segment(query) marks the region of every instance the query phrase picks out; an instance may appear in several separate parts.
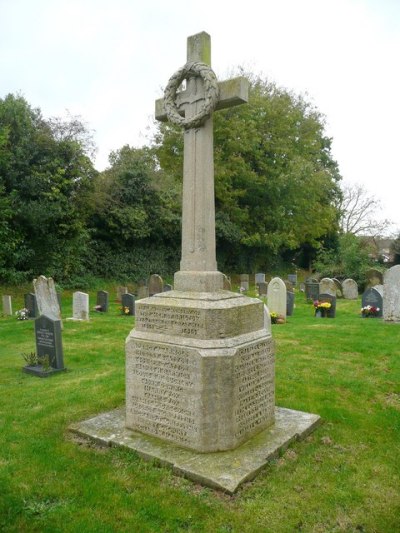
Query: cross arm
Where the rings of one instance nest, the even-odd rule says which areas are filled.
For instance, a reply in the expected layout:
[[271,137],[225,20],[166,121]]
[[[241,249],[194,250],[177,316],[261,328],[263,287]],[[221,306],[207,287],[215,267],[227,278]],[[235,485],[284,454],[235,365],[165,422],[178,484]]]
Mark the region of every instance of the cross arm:
[[[248,97],[249,83],[247,79],[243,77],[238,77],[232,79],[223,81],[218,83],[220,91],[220,98],[215,109],[218,110],[243,104],[248,102]],[[155,119],[162,121],[167,121],[167,116],[164,107],[164,98],[156,99],[155,106]],[[177,93],[177,107],[179,108],[181,101],[187,95],[184,95],[185,91]],[[180,114],[184,115],[183,109]]]

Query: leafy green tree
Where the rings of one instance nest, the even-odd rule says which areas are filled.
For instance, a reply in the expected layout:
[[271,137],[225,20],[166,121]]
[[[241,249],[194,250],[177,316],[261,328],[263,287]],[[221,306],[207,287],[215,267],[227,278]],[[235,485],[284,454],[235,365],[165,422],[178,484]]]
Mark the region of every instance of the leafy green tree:
[[91,200],[92,267],[94,272],[106,276],[117,276],[121,279],[147,277],[151,270],[167,275],[176,266],[177,252],[179,246],[180,214],[178,195],[176,189],[163,187],[162,174],[152,149],[147,147],[134,148],[127,145],[109,155],[110,168],[100,174],[95,181],[94,190]]
[[[2,274],[3,278],[11,277],[16,272],[27,277],[40,274],[49,274],[61,279],[66,278],[82,270],[82,254],[88,239],[85,220],[85,199],[95,172],[82,140],[67,123],[60,120],[45,121],[39,109],[33,109],[22,96],[7,95],[0,103],[0,181],[3,199],[6,204],[7,228],[9,241],[17,252],[12,255]],[[78,123],[78,119],[74,118],[71,122]]]
[[[301,97],[279,88],[274,84],[258,78],[250,77],[250,96],[248,104],[214,113],[214,145],[217,249],[219,264],[230,270],[246,268],[269,268],[289,251],[295,251],[307,246],[316,249],[324,237],[338,229],[338,213],[334,202],[340,194],[338,183],[340,178],[336,163],[330,154],[331,140],[324,135],[324,121],[321,114]],[[160,124],[155,140],[161,166],[167,174],[181,181],[183,148],[182,132],[170,123]]]
[[351,233],[344,233],[339,236],[337,248],[328,249],[323,247],[318,253],[317,258],[313,264],[314,269],[320,273],[323,277],[335,277],[340,279],[351,278],[361,284],[365,282],[365,272],[374,264],[370,257],[371,250],[367,241]]

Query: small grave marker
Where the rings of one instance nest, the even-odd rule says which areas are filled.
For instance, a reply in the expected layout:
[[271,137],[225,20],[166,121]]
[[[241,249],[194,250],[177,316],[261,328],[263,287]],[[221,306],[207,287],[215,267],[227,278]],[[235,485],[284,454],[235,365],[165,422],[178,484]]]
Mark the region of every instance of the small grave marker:
[[102,312],[108,312],[109,304],[109,293],[106,291],[101,290],[97,292],[96,309],[97,311]]
[[131,316],[135,316],[135,297],[133,294],[129,293],[125,293],[123,294],[122,295],[122,310],[123,314]]

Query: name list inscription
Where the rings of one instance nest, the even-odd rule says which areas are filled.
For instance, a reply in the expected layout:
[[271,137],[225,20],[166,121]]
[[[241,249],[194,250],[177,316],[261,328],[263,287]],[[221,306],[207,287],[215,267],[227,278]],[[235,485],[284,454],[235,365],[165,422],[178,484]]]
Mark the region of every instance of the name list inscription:
[[54,333],[48,329],[40,328],[39,327],[36,331],[36,341],[38,346],[48,347],[54,349],[55,345],[54,337]]
[[273,420],[275,403],[274,384],[274,361],[273,340],[271,338],[256,344],[246,347],[239,350],[235,360],[235,387],[236,407],[234,412],[238,431],[234,434],[239,438],[253,432],[258,428]]
[[196,371],[195,365],[187,350],[177,347],[144,343],[136,340],[135,345],[135,356],[130,360],[128,371],[133,380],[127,406],[134,422],[135,428],[145,433],[149,433],[166,439],[192,445],[197,436],[197,428],[195,423],[194,400],[194,375]]
[[140,308],[136,321],[136,329],[161,333],[170,333],[187,336],[197,336],[201,325],[201,313],[199,309],[165,306],[146,305]]

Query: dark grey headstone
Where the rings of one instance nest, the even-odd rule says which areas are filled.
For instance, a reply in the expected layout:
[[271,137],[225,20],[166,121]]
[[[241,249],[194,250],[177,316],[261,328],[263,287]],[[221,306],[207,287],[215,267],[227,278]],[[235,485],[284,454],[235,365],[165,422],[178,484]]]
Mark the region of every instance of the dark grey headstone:
[[28,293],[24,295],[24,307],[28,310],[29,314],[29,318],[32,319],[37,318],[38,313],[36,297],[34,293]]
[[330,318],[335,318],[336,316],[336,296],[326,293],[322,293],[321,295],[320,293],[318,300],[320,303],[327,302],[331,303],[331,307],[327,311],[327,317]]
[[261,297],[261,295],[265,295],[267,294],[268,284],[267,282],[260,282],[262,283],[258,283],[258,292]]
[[383,317],[383,298],[381,293],[375,287],[371,287],[364,292],[362,296],[362,307],[365,307],[369,305],[379,308],[380,310],[377,315],[379,317]]
[[309,301],[318,300],[319,296],[319,283],[317,282],[310,281],[306,281],[305,285],[305,289],[306,299]]
[[105,291],[102,290],[97,292],[97,297],[96,304],[97,310],[102,312],[106,312],[108,311],[109,303],[109,292]]
[[[39,361],[39,364],[35,366],[26,366],[23,370],[28,373],[36,375],[40,377],[46,377],[54,373],[66,370],[64,366],[63,357],[62,337],[61,332],[61,320],[50,318],[44,315],[35,319],[35,329],[36,355]],[[46,359],[49,365],[47,369],[45,364],[40,364],[41,359]]]
[[288,274],[287,279],[288,277],[288,279],[293,285],[294,286],[298,285],[297,284],[297,274]]
[[295,293],[288,290],[287,293],[287,316],[292,316],[293,314],[294,305],[295,299]]
[[163,292],[168,292],[172,290],[173,290],[173,288],[171,284],[164,284]]
[[122,307],[125,311],[125,309],[129,309],[129,313],[124,311],[124,314],[134,316],[135,314],[135,298],[134,294],[126,293],[121,295],[122,303]]

